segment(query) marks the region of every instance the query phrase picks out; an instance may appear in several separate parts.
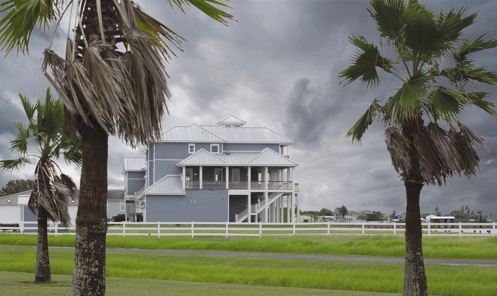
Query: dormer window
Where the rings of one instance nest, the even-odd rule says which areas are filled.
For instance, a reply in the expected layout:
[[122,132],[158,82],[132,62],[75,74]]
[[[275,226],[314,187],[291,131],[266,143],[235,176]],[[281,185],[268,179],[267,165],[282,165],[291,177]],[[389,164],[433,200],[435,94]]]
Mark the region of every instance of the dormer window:
[[211,144],[210,147],[210,152],[213,153],[220,153],[219,144]]
[[195,152],[195,144],[188,144],[188,150],[189,154],[191,154]]

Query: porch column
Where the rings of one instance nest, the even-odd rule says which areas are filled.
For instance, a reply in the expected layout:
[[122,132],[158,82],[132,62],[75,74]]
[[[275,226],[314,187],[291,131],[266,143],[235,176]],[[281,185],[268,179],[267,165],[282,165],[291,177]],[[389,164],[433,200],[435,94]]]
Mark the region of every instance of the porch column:
[[290,195],[286,195],[287,209],[287,223],[291,223],[291,214],[290,209],[291,211],[291,206]]
[[250,191],[247,196],[247,213],[248,217],[247,219],[247,223],[251,223],[251,196]]
[[251,223],[251,168],[249,165],[248,170],[248,174],[247,178],[248,182],[248,195],[247,199],[248,209],[248,218],[247,222],[250,223]]
[[297,194],[295,194],[297,209],[296,208],[297,212],[297,222],[300,222],[300,210],[299,199],[299,195]]
[[266,189],[264,192],[264,198],[265,202],[264,209],[264,222],[267,223],[268,221],[268,192]]
[[226,166],[226,173],[225,175],[226,179],[225,177],[226,181],[225,181],[226,183],[226,188],[228,191],[229,187],[229,168],[230,167]]
[[250,193],[251,187],[251,167],[248,167],[248,170],[247,183],[248,181],[247,188]]
[[182,186],[184,192],[186,189],[186,168],[184,165],[182,168]]
[[202,189],[203,185],[203,168],[201,165],[199,168],[199,189]]
[[291,203],[292,201],[291,207],[290,205],[291,212],[291,216],[290,220],[292,223],[295,222],[295,204],[294,206],[295,202],[295,192],[292,192]]

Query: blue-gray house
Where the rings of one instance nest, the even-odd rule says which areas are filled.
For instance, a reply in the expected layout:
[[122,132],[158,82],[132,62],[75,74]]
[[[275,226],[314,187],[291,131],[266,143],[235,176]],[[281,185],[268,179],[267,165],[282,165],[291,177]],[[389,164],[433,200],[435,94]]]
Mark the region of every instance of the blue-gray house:
[[136,221],[137,215],[142,215],[145,222],[259,222],[297,222],[298,208],[298,185],[294,181],[295,168],[299,165],[288,157],[288,148],[294,141],[266,127],[246,127],[244,121],[232,115],[214,125],[204,125],[176,126],[163,133],[161,141],[149,144],[143,157],[128,157],[124,159],[126,215],[128,221]]

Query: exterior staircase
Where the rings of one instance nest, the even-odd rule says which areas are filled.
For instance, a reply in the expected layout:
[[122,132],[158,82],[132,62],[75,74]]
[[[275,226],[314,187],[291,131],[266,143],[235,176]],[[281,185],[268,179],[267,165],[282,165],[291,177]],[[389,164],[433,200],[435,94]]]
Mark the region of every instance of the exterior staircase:
[[[266,206],[266,199],[264,199],[259,203],[251,205],[251,211],[250,211],[252,215],[256,215],[263,211]],[[267,206],[271,205],[274,202],[280,198],[285,194],[283,193],[273,193],[268,196],[268,202]],[[248,208],[236,215],[236,222],[241,222],[248,218]]]

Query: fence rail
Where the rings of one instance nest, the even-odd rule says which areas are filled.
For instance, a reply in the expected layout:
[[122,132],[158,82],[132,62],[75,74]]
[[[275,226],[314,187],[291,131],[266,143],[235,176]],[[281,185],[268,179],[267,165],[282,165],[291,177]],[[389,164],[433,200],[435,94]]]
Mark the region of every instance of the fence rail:
[[[223,236],[227,237],[244,236],[252,236],[257,237],[281,235],[394,235],[403,235],[405,230],[405,223],[341,223],[337,222],[317,223],[256,223],[210,222],[179,222],[175,223],[165,222],[109,222],[107,236],[155,236],[159,237],[176,236],[191,236],[192,238],[202,236]],[[423,235],[428,236],[497,236],[496,222],[493,223],[422,223]],[[0,225],[0,231],[8,231],[37,234],[37,222],[25,222],[17,224]],[[56,235],[75,235],[75,226],[65,227],[51,223],[47,228],[50,233]]]

